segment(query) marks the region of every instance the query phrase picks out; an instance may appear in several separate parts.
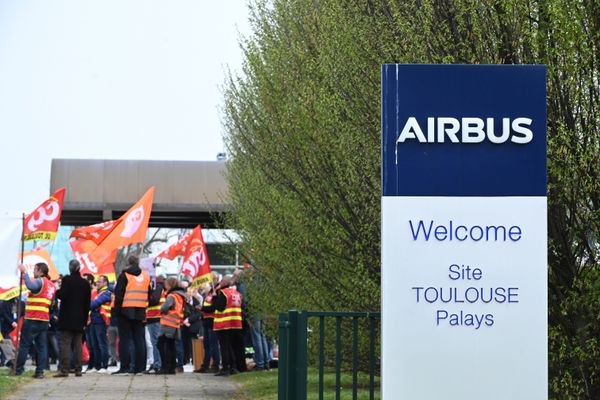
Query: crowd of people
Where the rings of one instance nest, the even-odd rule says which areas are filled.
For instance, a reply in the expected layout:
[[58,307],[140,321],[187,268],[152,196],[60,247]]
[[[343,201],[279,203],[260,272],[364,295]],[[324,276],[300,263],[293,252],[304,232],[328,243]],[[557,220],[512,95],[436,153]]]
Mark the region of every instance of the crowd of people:
[[[56,377],[81,376],[85,373],[108,373],[110,367],[118,367],[111,375],[152,374],[170,374],[183,373],[183,367],[191,361],[194,341],[201,340],[204,353],[201,364],[192,371],[196,373],[213,373],[218,376],[226,376],[249,370],[248,364],[256,371],[270,369],[270,345],[264,333],[264,320],[247,317],[243,282],[240,282],[241,269],[222,277],[213,273],[213,282],[192,289],[189,281],[162,277],[151,278],[139,265],[139,260],[135,255],[127,258],[127,266],[118,276],[116,282],[110,282],[106,276],[81,275],[79,261],[71,260],[69,264],[69,274],[53,282],[48,275],[48,266],[43,263],[35,264],[32,279],[21,265],[25,285],[29,291],[21,310],[17,310],[15,299],[0,302],[0,354],[2,365],[13,368],[16,375],[24,373],[26,361],[30,356],[36,366],[34,378],[42,378],[50,363],[57,363]],[[18,352],[10,337],[18,325],[19,316],[23,317]],[[246,353],[247,344],[254,348],[253,362],[247,364]],[[87,358],[87,369],[82,369]]]

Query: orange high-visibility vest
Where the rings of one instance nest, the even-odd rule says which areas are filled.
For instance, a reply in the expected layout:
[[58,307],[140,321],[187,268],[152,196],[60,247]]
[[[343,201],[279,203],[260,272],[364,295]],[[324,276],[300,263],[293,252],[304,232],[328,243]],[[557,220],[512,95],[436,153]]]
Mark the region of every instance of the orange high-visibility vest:
[[[205,297],[205,298],[203,302],[203,306],[206,307],[211,306],[212,304],[213,295],[212,293]],[[213,312],[207,312],[203,311],[203,316],[205,319],[212,318],[214,319],[215,317],[215,313]]]
[[183,311],[183,299],[178,295],[171,293],[166,297],[173,297],[175,306],[171,309],[169,309],[167,315],[161,315],[159,324],[178,329],[183,321],[184,312]]
[[166,299],[165,295],[165,291],[163,290],[160,297],[159,304],[155,306],[149,306],[147,309],[146,314],[146,318],[147,320],[152,319],[158,319],[161,317],[160,310],[161,306],[165,303]]
[[136,276],[125,272],[127,279],[127,284],[123,301],[122,308],[134,308],[132,307],[144,308],[148,308],[148,290],[150,283],[150,279],[146,272],[142,271],[140,275]]
[[42,288],[37,294],[29,293],[25,307],[25,319],[45,321],[49,321],[49,311],[55,292],[55,285],[46,277],[42,277]]
[[231,329],[242,329],[242,295],[235,289],[230,287],[220,290],[226,297],[227,301],[226,308],[222,311],[216,311],[214,319],[213,328],[215,331]]

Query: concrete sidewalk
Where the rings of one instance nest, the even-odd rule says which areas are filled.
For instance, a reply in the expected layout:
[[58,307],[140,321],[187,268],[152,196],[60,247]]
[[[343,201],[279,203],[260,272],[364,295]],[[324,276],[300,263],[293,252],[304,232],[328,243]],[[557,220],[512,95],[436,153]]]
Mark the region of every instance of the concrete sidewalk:
[[34,380],[6,398],[10,400],[51,399],[109,400],[115,399],[140,400],[175,400],[184,399],[207,400],[233,400],[240,398],[237,385],[228,378],[216,377],[211,374],[199,374],[191,372],[187,372],[174,375],[156,375],[112,376],[108,374],[85,374],[81,377],[76,377],[72,374],[67,378],[52,378],[53,372],[47,372],[44,379]]

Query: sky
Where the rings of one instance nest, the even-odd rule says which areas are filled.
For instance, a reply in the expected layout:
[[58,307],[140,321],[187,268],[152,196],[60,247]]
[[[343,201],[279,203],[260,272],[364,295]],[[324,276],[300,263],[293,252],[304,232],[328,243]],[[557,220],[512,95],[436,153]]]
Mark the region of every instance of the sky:
[[49,196],[51,158],[192,160],[215,160],[218,152],[224,151],[221,122],[222,88],[228,70],[241,71],[242,57],[239,40],[250,35],[249,11],[245,0],[174,0],[166,1],[144,0],[36,0],[0,0],[0,188],[0,211],[30,212]]

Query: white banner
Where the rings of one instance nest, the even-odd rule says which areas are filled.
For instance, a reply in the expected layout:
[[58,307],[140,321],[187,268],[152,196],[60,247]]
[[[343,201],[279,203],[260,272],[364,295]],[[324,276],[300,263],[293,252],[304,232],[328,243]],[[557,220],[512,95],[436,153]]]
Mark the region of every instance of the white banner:
[[10,288],[18,286],[19,275],[17,270],[19,253],[19,249],[22,232],[22,217],[16,214],[4,213],[0,213],[0,294]]

